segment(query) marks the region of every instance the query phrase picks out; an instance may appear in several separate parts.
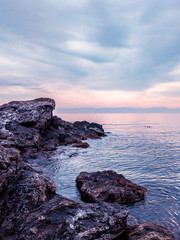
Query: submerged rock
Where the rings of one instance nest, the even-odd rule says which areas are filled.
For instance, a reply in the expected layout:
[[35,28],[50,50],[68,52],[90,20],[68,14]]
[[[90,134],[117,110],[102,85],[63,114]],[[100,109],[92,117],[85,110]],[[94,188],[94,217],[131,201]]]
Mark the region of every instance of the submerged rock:
[[173,240],[175,239],[172,233],[166,228],[158,224],[154,223],[146,223],[135,226],[131,226],[127,228],[126,236],[124,238],[128,240]]
[[99,172],[86,173],[88,172],[81,172],[77,178],[76,179],[76,184],[81,194],[81,199],[86,202],[96,202],[103,201],[107,202],[128,203],[133,203],[142,200],[145,196],[148,190],[144,187],[136,184],[125,178],[124,176],[113,171],[101,171],[103,172],[97,171]]
[[28,239],[44,239],[42,240],[51,239],[78,239],[76,240],[85,239],[89,240],[92,239],[115,239],[121,235],[125,231],[127,215],[125,208],[121,207],[117,204],[110,204],[106,203],[96,204],[90,204],[84,203],[80,201],[75,202],[60,196],[56,196],[51,200],[43,204],[28,216],[26,220],[22,225],[17,238],[21,240]]

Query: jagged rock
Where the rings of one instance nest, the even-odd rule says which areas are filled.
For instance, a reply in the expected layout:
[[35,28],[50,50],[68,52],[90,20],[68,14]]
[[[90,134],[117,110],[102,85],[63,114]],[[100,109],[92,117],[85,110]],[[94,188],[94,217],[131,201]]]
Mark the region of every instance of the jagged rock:
[[115,239],[122,234],[125,230],[126,224],[127,212],[124,208],[117,204],[102,203],[100,204],[90,204],[84,203],[80,201],[75,202],[60,196],[56,196],[51,200],[43,204],[28,216],[26,220],[22,225],[18,235],[17,239],[21,240],[30,239],[44,239],[42,240],[51,239],[63,239],[61,240],[70,239],[76,240],[87,239],[87,240],[94,239]]
[[14,101],[4,105],[0,106],[0,116],[6,123],[9,122],[17,123],[23,126],[28,127],[34,127],[42,129],[47,126],[47,122],[51,120],[52,116],[52,112],[55,107],[55,103],[53,99],[45,98],[38,98],[38,99],[27,101]]
[[56,116],[53,116],[51,120],[51,124],[54,128],[62,130],[61,129],[61,128],[66,129],[73,129],[73,124],[67,121],[65,121],[60,118]]
[[104,130],[102,126],[102,125],[95,123],[90,123],[86,121],[75,121],[77,122],[73,122],[75,123],[73,124],[75,128],[76,128],[80,131],[79,133],[82,137],[83,139],[92,138],[98,139],[99,138],[102,136],[106,136],[104,132]]
[[[40,98],[35,100],[25,101],[14,101],[4,105],[0,106],[0,118],[1,122],[0,131],[0,139],[6,139],[9,141],[9,145],[17,148],[24,151],[30,147],[34,147],[39,149],[41,145],[41,135],[44,130],[49,124],[52,117],[52,112],[55,106],[54,100],[46,98]],[[6,145],[8,141],[1,141],[1,145]]]
[[55,194],[56,188],[54,182],[40,172],[35,170],[28,164],[23,161],[20,157],[18,160],[12,162],[4,174],[0,175],[1,188],[0,189],[0,221],[1,225],[0,230],[0,237],[17,233],[19,227],[23,222],[29,213],[39,206],[44,202],[52,198]]
[[131,240],[173,240],[175,239],[172,233],[166,228],[158,224],[154,223],[146,223],[135,226],[129,226],[127,229],[126,238],[124,239]]
[[89,173],[85,172],[81,172],[77,178],[76,179],[76,183],[79,190],[81,194],[81,199],[86,202],[96,202],[103,201],[107,202],[128,203],[133,203],[140,200],[144,199],[145,196],[148,190],[144,187],[131,182],[131,181],[126,179],[124,176],[113,171],[106,171],[98,172],[100,171],[96,172]]

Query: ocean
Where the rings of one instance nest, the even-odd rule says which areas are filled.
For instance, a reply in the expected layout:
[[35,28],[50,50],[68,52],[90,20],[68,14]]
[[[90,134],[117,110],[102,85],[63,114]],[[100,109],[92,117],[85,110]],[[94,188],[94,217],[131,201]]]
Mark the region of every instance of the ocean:
[[106,170],[113,170],[123,175],[128,179],[136,183],[144,186],[149,190],[145,200],[129,205],[125,205],[131,215],[135,216],[139,223],[150,222],[155,222],[167,227],[174,233],[176,239],[180,239],[180,146],[180,114],[159,114],[155,113],[151,114],[143,114],[117,113],[115,114],[59,114],[58,116],[65,120],[72,122],[79,120],[85,120],[102,124],[107,136],[97,140],[93,139],[88,140],[90,147],[86,149],[82,149],[66,146],[62,146],[45,162],[43,167],[41,161],[41,166],[46,173],[55,181],[58,193],[71,199],[76,200],[80,198],[79,193],[75,185],[75,179],[81,171],[89,171],[87,172]]

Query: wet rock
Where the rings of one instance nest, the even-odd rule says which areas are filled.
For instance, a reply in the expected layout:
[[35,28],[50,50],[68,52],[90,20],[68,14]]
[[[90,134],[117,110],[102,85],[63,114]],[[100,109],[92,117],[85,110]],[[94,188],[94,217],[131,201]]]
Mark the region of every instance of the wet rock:
[[154,223],[146,223],[138,225],[134,226],[131,226],[127,228],[127,234],[125,239],[130,240],[173,240],[175,239],[172,233],[166,228],[158,224]]
[[51,239],[78,239],[76,240],[85,239],[89,240],[92,239],[115,239],[121,235],[125,230],[126,224],[127,212],[124,208],[117,204],[111,204],[105,203],[97,204],[92,204],[84,203],[80,201],[75,202],[71,200],[65,198],[61,196],[55,196],[53,199],[43,204],[28,216],[26,220],[22,225],[18,235],[17,239],[21,240],[28,239],[44,239],[42,240]]
[[76,184],[81,194],[81,199],[86,202],[98,202],[103,201],[107,202],[128,203],[133,203],[142,200],[145,196],[148,190],[144,187],[136,184],[125,178],[124,176],[113,171],[106,171],[98,172],[100,171],[96,172],[89,173],[85,172],[81,172],[77,178],[76,179]]
[[89,147],[89,144],[86,142],[83,142],[79,143],[75,143],[71,146],[76,147],[85,148]]

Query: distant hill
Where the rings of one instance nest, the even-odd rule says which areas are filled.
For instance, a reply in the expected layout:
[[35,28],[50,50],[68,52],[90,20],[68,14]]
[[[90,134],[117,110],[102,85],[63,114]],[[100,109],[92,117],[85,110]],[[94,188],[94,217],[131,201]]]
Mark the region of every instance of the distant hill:
[[56,113],[180,113],[180,108],[173,108],[173,109],[162,107],[143,108],[128,108],[122,107],[120,108],[58,108],[56,109]]

